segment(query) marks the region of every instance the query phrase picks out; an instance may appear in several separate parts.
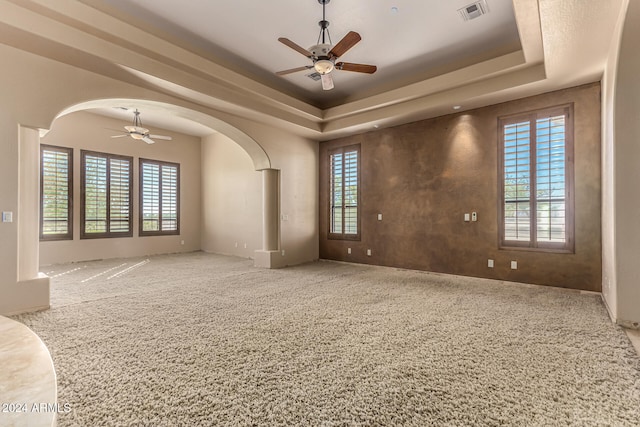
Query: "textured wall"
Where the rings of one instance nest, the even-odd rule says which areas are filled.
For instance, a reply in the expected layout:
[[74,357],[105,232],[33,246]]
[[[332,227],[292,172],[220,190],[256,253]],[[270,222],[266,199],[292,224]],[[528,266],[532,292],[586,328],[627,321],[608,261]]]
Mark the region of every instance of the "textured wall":
[[[326,142],[320,144],[320,258],[416,269],[455,274],[599,291],[601,287],[600,158],[600,85],[596,83],[460,113]],[[563,104],[573,101],[575,110],[575,209],[576,251],[571,254],[498,249],[498,223],[497,120],[500,116]],[[358,242],[327,239],[328,217],[328,150],[334,147],[361,143],[361,175],[362,239]],[[478,212],[478,222],[463,222],[464,213]],[[518,270],[510,270],[511,260],[518,261]],[[495,260],[495,268],[487,268],[487,259]],[[383,213],[383,221],[376,219],[379,213]],[[372,255],[367,257],[366,250],[371,249]]]

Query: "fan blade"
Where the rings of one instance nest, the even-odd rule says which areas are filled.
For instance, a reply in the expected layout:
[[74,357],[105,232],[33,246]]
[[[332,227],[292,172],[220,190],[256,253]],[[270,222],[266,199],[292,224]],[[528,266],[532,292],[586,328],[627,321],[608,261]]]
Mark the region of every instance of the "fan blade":
[[372,65],[352,63],[338,62],[340,63],[336,63],[336,68],[340,70],[356,72],[372,74],[376,72],[377,68],[376,66]]
[[168,136],[158,135],[150,135],[147,137],[162,140],[172,140],[172,137]]
[[150,138],[146,136],[145,136],[141,139],[144,141],[148,144],[152,144],[156,142]]
[[334,88],[334,85],[332,77],[330,73],[326,73],[328,74],[322,74],[321,77],[322,86],[323,90],[330,90]]
[[361,40],[361,36],[356,32],[350,31],[337,45],[332,48],[328,55],[331,58],[337,58],[341,56],[345,53]]
[[313,54],[287,38],[282,37],[277,40],[300,53],[309,58],[312,58]]
[[310,65],[308,66],[298,67],[296,68],[284,70],[276,72],[276,75],[284,75],[292,73],[309,69],[313,68],[314,67]]
[[116,135],[110,137],[112,138],[119,138],[129,136],[129,134],[123,134],[121,135]]

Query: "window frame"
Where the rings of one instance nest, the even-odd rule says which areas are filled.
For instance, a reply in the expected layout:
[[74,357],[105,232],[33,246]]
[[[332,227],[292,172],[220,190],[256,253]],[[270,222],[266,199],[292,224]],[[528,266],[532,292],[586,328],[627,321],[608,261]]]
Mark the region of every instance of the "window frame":
[[[73,148],[50,145],[44,144],[40,144],[40,204],[39,211],[40,215],[39,222],[39,241],[45,241],[73,240],[73,181],[74,169]],[[44,156],[46,150],[66,153],[68,156],[68,168],[67,191],[68,196],[67,201],[67,217],[68,229],[67,233],[61,234],[44,234]]]
[[[180,164],[176,163],[156,160],[143,158],[139,158],[139,219],[139,237],[174,235],[180,235],[180,204],[181,196],[180,173]],[[162,166],[175,167],[177,174],[176,185],[177,189],[176,196],[176,217],[177,225],[175,230],[170,230],[148,231],[144,231],[143,226],[144,217],[143,164],[145,163],[153,164],[160,166],[159,195],[159,224],[162,229]]]
[[[498,231],[499,249],[563,253],[575,253],[575,203],[574,140],[575,136],[574,125],[574,103],[570,103],[561,105],[504,116],[498,117]],[[565,169],[565,242],[537,242],[537,179],[535,179],[537,169],[535,152],[537,148],[536,129],[536,120],[560,115],[565,115],[564,163]],[[504,170],[505,164],[504,153],[505,149],[504,126],[529,120],[530,126],[530,176],[530,189],[529,193],[530,213],[530,227],[531,233],[529,241],[513,240],[505,240],[505,174]]]
[[[89,150],[81,150],[81,174],[80,191],[81,195],[80,208],[80,239],[114,238],[133,237],[133,206],[134,202],[133,187],[133,157],[93,151]],[[98,233],[86,233],[86,159],[87,155],[106,158],[108,167],[106,180],[107,186],[107,213],[106,217],[107,225],[107,229],[110,230],[111,226],[110,212],[111,206],[111,184],[110,179],[111,173],[110,162],[112,159],[119,160],[124,160],[129,162],[129,213],[128,217],[129,223],[129,230],[126,232],[119,232],[109,231]]]
[[[361,241],[361,217],[362,210],[361,187],[361,147],[359,143],[353,145],[338,147],[328,150],[327,157],[329,183],[328,194],[328,208],[327,229],[328,239],[333,240]],[[344,223],[345,215],[344,211],[345,209],[344,202],[342,208],[342,232],[338,233],[332,232],[332,215],[333,203],[332,184],[333,180],[332,167],[332,155],[337,154],[342,154],[344,159],[344,154],[353,151],[357,152],[357,216],[356,223],[357,233],[353,234],[344,233],[345,229]],[[345,164],[343,160],[342,167],[343,177]],[[344,195],[344,179],[342,185],[342,190]]]

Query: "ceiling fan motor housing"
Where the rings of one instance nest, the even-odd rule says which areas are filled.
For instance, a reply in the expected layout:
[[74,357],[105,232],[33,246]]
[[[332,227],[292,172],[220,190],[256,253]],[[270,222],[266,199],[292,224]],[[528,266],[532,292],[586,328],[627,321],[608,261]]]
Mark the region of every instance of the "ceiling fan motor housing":
[[308,50],[313,54],[314,58],[321,59],[328,59],[329,57],[329,52],[331,51],[332,45],[328,44],[318,44],[310,47]]

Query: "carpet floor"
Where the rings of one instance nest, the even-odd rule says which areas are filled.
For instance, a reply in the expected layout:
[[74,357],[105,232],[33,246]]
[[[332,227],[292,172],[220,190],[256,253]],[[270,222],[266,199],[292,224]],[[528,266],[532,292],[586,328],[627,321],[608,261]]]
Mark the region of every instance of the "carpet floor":
[[640,426],[640,360],[624,332],[610,321],[598,294],[378,267],[322,262],[276,270],[255,269],[250,260],[199,253],[55,265],[44,269],[51,277],[52,309],[42,312],[13,317],[35,330],[50,349],[58,375],[60,404],[68,403],[72,411],[58,415],[58,426],[563,426]]

